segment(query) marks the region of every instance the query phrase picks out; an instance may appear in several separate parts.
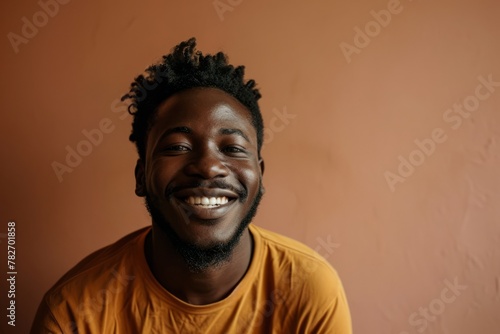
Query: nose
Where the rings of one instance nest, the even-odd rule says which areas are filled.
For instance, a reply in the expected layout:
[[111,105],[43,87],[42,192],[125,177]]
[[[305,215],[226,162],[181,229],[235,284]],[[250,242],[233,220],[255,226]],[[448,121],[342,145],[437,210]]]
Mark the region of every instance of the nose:
[[185,167],[185,173],[190,176],[194,176],[199,177],[203,179],[209,179],[228,176],[229,172],[228,167],[221,161],[220,152],[217,150],[209,148],[205,148],[197,154],[193,155],[193,157]]

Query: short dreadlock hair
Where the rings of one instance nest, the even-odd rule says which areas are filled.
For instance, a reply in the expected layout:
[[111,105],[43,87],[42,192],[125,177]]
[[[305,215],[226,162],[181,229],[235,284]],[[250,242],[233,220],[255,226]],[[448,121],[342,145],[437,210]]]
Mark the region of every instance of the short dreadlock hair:
[[210,87],[222,90],[239,100],[249,111],[251,115],[252,123],[256,130],[257,136],[258,153],[259,157],[263,141],[263,119],[257,102],[261,95],[254,80],[244,81],[244,66],[235,67],[229,63],[226,55],[220,51],[214,55],[208,54],[204,55],[196,49],[196,39],[192,38],[177,45],[170,54],[164,55],[161,62],[152,65],[146,69],[144,74],[137,76],[132,84],[129,92],[122,97],[122,101],[130,101],[128,108],[129,113],[133,116],[132,131],[129,137],[130,141],[135,143],[140,158],[144,159],[146,155],[146,148],[147,134],[154,120],[158,106],[169,97],[183,90],[199,87]]

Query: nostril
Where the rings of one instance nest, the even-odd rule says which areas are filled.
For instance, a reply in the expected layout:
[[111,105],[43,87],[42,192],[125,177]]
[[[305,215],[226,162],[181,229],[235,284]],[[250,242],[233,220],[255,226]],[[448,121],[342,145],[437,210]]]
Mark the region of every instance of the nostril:
[[207,179],[224,176],[227,176],[229,173],[227,166],[218,159],[214,158],[201,158],[191,162],[187,164],[184,170],[187,175],[200,177],[204,179]]

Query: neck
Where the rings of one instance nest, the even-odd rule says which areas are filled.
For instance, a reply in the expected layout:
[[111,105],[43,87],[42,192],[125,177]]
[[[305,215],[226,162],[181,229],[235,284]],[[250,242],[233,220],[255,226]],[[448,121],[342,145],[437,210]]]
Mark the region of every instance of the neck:
[[153,229],[146,239],[145,248],[146,257],[150,268],[157,281],[167,290],[178,298],[190,304],[199,305],[209,304],[222,300],[230,294],[244,276],[250,264],[252,255],[253,242],[248,227],[243,233],[239,241],[228,260],[222,264],[214,267],[210,267],[200,272],[191,272],[181,256],[172,246],[168,238],[160,228],[153,226]]

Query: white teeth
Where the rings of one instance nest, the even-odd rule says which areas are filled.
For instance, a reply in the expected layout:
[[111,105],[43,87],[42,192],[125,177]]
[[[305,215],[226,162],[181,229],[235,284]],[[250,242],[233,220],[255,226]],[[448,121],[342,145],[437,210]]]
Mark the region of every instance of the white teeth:
[[222,197],[205,197],[191,196],[187,198],[184,201],[191,205],[197,205],[211,207],[222,205],[228,203],[228,198],[224,196]]

